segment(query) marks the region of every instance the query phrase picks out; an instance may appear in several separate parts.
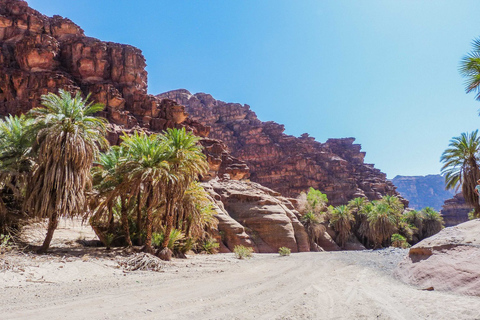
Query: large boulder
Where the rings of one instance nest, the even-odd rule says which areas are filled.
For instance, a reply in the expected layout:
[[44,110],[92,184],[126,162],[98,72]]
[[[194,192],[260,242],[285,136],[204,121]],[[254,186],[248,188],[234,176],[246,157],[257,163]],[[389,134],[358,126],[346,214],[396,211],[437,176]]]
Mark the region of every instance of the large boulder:
[[480,219],[469,221],[453,227],[446,228],[437,234],[418,243],[410,249],[409,254],[399,265],[396,270],[396,276],[404,282],[418,286],[421,288],[439,290],[451,291],[464,294],[480,296]]
[[216,178],[202,184],[216,202],[221,212],[217,215],[219,222],[218,228],[222,235],[222,241],[227,248],[231,250],[238,244],[251,243],[257,252],[270,253],[278,252],[279,247],[287,247],[293,252],[301,252],[310,251],[308,237],[303,226],[298,220],[296,211],[290,201],[271,190],[256,183],[246,181],[232,180],[226,177],[222,179]]

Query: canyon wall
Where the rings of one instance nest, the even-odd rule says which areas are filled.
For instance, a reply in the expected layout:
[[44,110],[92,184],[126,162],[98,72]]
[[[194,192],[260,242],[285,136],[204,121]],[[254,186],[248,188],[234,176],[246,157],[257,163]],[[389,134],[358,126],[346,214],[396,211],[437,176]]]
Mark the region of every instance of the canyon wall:
[[[249,168],[245,163],[231,155],[222,141],[208,137],[210,128],[188,117],[184,107],[171,100],[158,98],[147,93],[147,76],[145,59],[140,50],[132,46],[103,41],[85,36],[83,30],[70,20],[59,16],[48,17],[29,7],[25,1],[15,0],[0,0],[0,115],[20,114],[41,105],[41,96],[50,92],[57,93],[60,88],[72,92],[82,91],[84,95],[90,94],[90,100],[104,104],[106,108],[98,114],[109,121],[109,140],[111,144],[117,144],[122,133],[137,130],[149,133],[163,131],[169,128],[185,128],[199,136],[210,166],[210,172],[201,178],[206,182],[215,183],[215,186],[228,185],[227,189],[240,188],[245,194],[244,200],[255,214],[246,225],[245,215],[240,222],[232,218],[221,201],[227,201],[227,190],[220,196],[211,188],[217,207],[220,234],[228,235],[223,239],[222,246],[226,252],[241,243],[252,246],[261,252],[276,252],[280,246],[286,246],[295,252],[309,250],[305,237],[305,229],[301,228],[291,203],[277,193],[241,180],[249,177]],[[266,208],[266,202],[273,204]]]
[[[202,93],[192,94],[186,90],[182,89],[163,93],[156,97],[170,99],[185,106],[190,117],[205,126],[211,127],[210,137],[222,140],[234,156],[246,162],[250,169],[250,179],[279,192],[285,196],[294,197],[311,187],[318,189],[327,194],[330,204],[335,205],[345,204],[350,199],[363,196],[371,200],[379,199],[386,194],[399,196],[395,186],[386,179],[386,175],[372,165],[364,163],[365,153],[361,151],[361,146],[354,143],[355,138],[331,139],[322,144],[306,133],[299,138],[284,133],[284,126],[271,121],[261,122],[249,106],[236,103],[228,103],[214,99],[211,95]],[[406,200],[402,198],[403,203],[408,204]]]
[[438,211],[442,210],[443,205],[445,200],[452,198],[456,193],[452,190],[445,190],[445,179],[440,175],[427,175],[425,176],[397,176],[391,180],[397,188],[397,190],[401,195],[409,200],[409,206],[414,209],[419,210],[426,207],[431,207]]

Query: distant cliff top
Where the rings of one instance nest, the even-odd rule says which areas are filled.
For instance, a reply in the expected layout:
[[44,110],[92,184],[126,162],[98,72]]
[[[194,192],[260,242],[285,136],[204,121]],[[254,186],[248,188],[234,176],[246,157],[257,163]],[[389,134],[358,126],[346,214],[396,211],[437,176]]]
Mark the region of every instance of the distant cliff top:
[[438,211],[440,211],[445,200],[452,198],[455,194],[454,190],[445,190],[445,183],[444,178],[440,175],[412,176],[401,176],[399,175],[392,179],[393,184],[397,187],[397,191],[405,198],[409,200],[410,207],[418,210],[428,206],[433,208]]

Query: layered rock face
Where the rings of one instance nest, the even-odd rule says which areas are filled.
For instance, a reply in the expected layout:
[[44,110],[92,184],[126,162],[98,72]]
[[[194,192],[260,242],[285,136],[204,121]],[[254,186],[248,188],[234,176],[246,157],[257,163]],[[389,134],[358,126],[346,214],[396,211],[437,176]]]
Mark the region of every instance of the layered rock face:
[[397,187],[397,191],[405,198],[409,200],[409,206],[414,209],[419,210],[426,207],[431,207],[438,211],[442,209],[444,201],[454,196],[455,192],[452,190],[445,190],[445,179],[440,175],[429,175],[425,176],[397,176],[392,180],[393,184]]
[[301,252],[310,251],[308,236],[303,226],[299,221],[292,203],[278,193],[253,182],[217,178],[203,183],[204,188],[209,192],[217,205],[217,214],[219,221],[219,230],[222,236],[222,243],[231,251],[239,244],[253,246],[257,252],[277,253],[280,247],[287,247],[293,252]]
[[217,201],[217,207],[220,229],[226,236],[224,240],[224,251],[232,250],[235,244],[254,246],[258,252],[272,252],[285,245],[295,252],[309,250],[305,246],[305,232],[292,211],[292,204],[267,188],[242,182],[240,190],[234,181],[249,177],[249,169],[247,165],[230,154],[222,141],[208,137],[211,128],[189,118],[184,107],[172,100],[160,99],[147,94],[147,77],[145,60],[140,50],[131,46],[102,41],[85,36],[82,29],[69,20],[58,16],[50,18],[28,7],[27,2],[14,0],[0,0],[0,115],[25,113],[32,108],[40,106],[40,97],[44,94],[62,89],[73,92],[80,90],[85,94],[91,94],[90,100],[104,104],[106,109],[98,114],[110,121],[109,140],[113,145],[119,143],[122,132],[130,133],[135,130],[158,132],[171,128],[185,128],[200,137],[210,166],[210,172],[202,178],[207,181],[218,177],[228,177],[228,182],[214,183],[215,189],[209,188],[213,193],[220,192],[219,185],[233,186],[245,193],[243,200],[251,210],[241,216],[243,220],[237,221],[230,216],[228,212],[239,213],[229,207],[228,197],[223,191],[221,198],[227,202],[227,211],[221,201]]
[[378,199],[387,194],[399,196],[394,185],[386,179],[386,175],[372,165],[364,163],[365,152],[361,152],[361,146],[354,143],[355,138],[330,139],[324,144],[305,134],[298,138],[284,134],[284,126],[273,122],[261,122],[248,105],[221,102],[210,95],[202,93],[193,94],[183,89],[161,94],[156,97],[171,99],[185,106],[192,119],[211,127],[211,137],[224,141],[233,155],[245,161],[250,168],[250,179],[275,190],[286,196],[294,197],[311,187],[326,193],[330,204],[335,205],[345,204],[351,198],[363,196],[371,200]]
[[468,214],[473,208],[467,204],[463,196],[463,193],[458,193],[453,198],[445,200],[444,204],[441,211],[446,227],[454,226],[461,223],[468,221]]
[[204,137],[203,142],[211,169],[209,177],[213,177],[218,173],[223,174],[228,173],[234,180],[248,177],[249,171],[245,163],[233,157],[227,152],[225,144],[217,140],[207,138],[210,129],[189,118],[183,107],[170,100],[161,100],[147,93],[147,76],[145,60],[140,50],[132,46],[103,41],[85,36],[81,28],[68,19],[57,16],[50,18],[28,7],[27,2],[15,0],[0,0],[0,115],[25,113],[32,108],[40,106],[40,97],[44,94],[62,89],[73,92],[80,90],[85,94],[91,94],[90,100],[106,105],[104,111],[99,114],[110,121],[109,141],[113,144],[119,143],[119,134],[139,130],[150,132],[158,132],[170,128],[178,128],[185,127],[199,136]]

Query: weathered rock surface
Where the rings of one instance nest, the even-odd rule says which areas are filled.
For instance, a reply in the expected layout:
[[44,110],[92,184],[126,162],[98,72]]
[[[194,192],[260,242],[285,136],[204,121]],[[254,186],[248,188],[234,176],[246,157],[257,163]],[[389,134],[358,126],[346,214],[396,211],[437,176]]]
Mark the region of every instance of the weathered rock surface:
[[424,288],[432,287],[436,290],[452,291],[463,294],[480,296],[480,219],[470,221],[466,222],[453,227],[446,228],[437,234],[418,243],[411,248],[408,255],[403,262],[400,263],[396,271],[396,275],[403,281]]
[[161,100],[147,93],[147,76],[145,60],[140,50],[132,46],[103,41],[85,36],[81,28],[68,19],[57,16],[50,18],[28,7],[27,2],[15,0],[0,0],[0,115],[25,113],[32,108],[40,106],[41,95],[61,89],[72,91],[80,90],[85,94],[91,94],[91,100],[105,105],[105,109],[99,115],[108,119],[110,123],[109,141],[113,144],[119,143],[119,136],[124,132],[139,130],[150,132],[159,132],[167,129],[184,127],[202,137],[211,170],[206,179],[220,174],[229,173],[232,179],[241,179],[249,176],[248,166],[228,153],[225,146],[221,141],[207,138],[210,129],[189,118],[183,107],[170,100]]
[[468,214],[473,208],[467,204],[463,196],[463,193],[458,193],[453,198],[445,200],[445,201],[442,207],[441,213],[443,217],[446,227],[452,226],[468,221]]
[[220,217],[219,231],[222,235],[222,242],[231,252],[236,244],[252,244],[257,252],[276,253],[280,247],[287,247],[293,252],[301,252],[310,251],[308,237],[303,226],[299,221],[292,203],[278,193],[253,182],[217,178],[203,183],[203,185],[217,203]]
[[222,140],[227,146],[233,155],[245,161],[250,169],[250,179],[261,184],[280,192],[284,196],[295,196],[311,187],[318,189],[327,194],[330,204],[335,205],[344,204],[349,200],[355,197],[364,196],[372,200],[381,198],[382,195],[398,195],[393,184],[386,179],[386,175],[372,165],[364,163],[365,152],[361,152],[361,146],[354,143],[355,138],[335,139],[330,139],[325,143],[321,143],[305,134],[298,138],[283,133],[284,126],[271,121],[267,122],[260,121],[248,105],[243,105],[235,103],[226,103],[215,99],[210,95],[202,93],[192,94],[186,90],[182,89],[161,94],[156,97],[172,99],[185,106],[192,119],[211,127],[211,137]]
[[445,179],[440,175],[428,175],[424,176],[397,176],[392,179],[393,184],[397,187],[397,191],[405,198],[409,200],[409,207],[418,210],[422,209],[426,207],[431,207],[438,211],[442,209],[444,201],[454,196],[455,192],[452,190],[445,190]]

